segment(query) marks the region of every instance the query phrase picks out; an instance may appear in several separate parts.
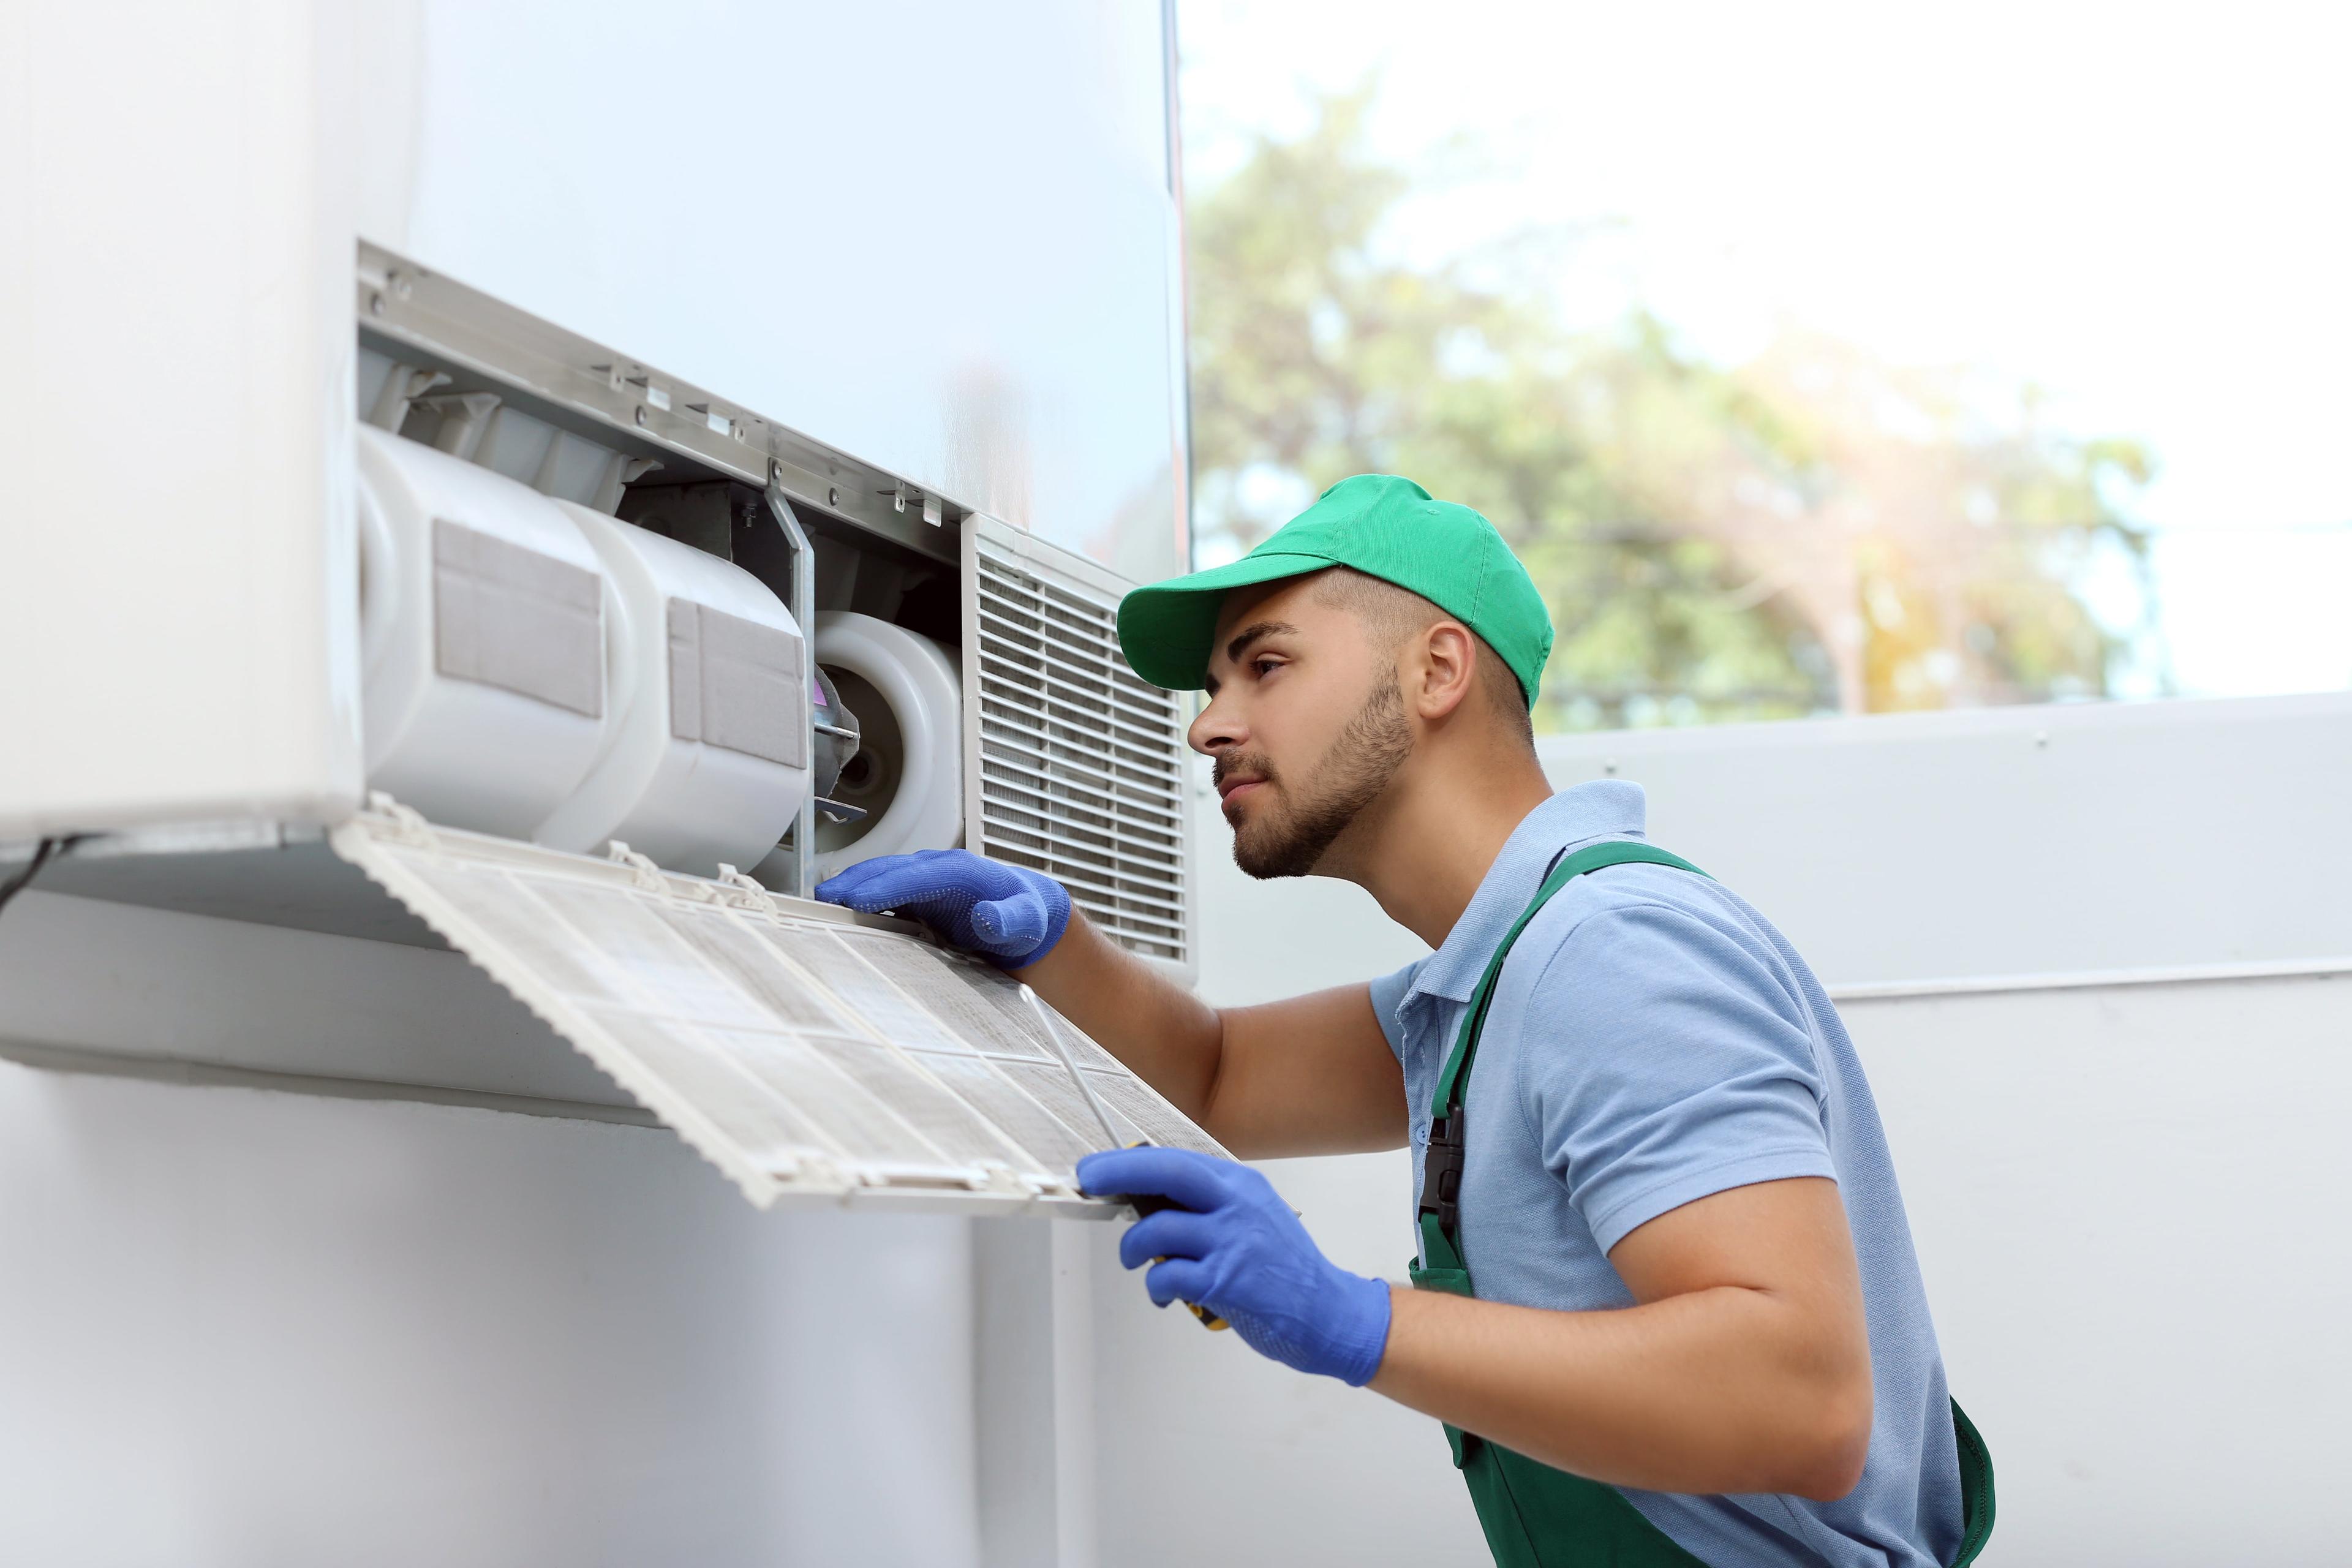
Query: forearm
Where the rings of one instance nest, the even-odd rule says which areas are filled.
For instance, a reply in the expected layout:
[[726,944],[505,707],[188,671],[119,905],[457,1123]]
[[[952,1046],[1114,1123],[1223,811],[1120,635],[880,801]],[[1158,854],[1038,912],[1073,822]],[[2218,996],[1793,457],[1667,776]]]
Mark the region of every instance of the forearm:
[[1180,985],[1108,939],[1074,910],[1063,938],[1037,963],[1012,972],[1082,1030],[1097,1041],[1190,1118],[1209,1130],[1209,1113],[1222,1054],[1223,1022],[1219,1014]]
[[1800,1303],[1770,1290],[1723,1285],[1614,1311],[1557,1312],[1396,1287],[1387,1348],[1371,1388],[1402,1404],[1559,1468],[1612,1484],[1683,1492],[1782,1492],[1823,1499],[1844,1495],[1858,1477],[1868,1443],[1872,1400],[1865,1347],[1859,1368],[1843,1341],[1821,1333]]
[[1407,1135],[1402,1080],[1361,984],[1244,1007],[1213,1009],[1075,917],[1063,939],[1038,963],[1014,972],[1228,1149],[1244,1159],[1397,1148]]

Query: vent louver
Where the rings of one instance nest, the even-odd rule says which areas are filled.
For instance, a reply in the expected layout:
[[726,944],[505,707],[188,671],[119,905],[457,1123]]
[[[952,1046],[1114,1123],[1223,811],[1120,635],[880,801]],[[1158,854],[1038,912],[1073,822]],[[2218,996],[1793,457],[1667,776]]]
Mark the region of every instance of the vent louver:
[[1115,611],[1124,585],[1107,570],[976,516],[966,523],[964,685],[968,712],[967,841],[982,854],[1054,875],[1099,929],[1134,952],[1190,973],[1192,959],[1186,850],[1184,719],[1179,699],[1143,681],[1127,665],[1116,643]]

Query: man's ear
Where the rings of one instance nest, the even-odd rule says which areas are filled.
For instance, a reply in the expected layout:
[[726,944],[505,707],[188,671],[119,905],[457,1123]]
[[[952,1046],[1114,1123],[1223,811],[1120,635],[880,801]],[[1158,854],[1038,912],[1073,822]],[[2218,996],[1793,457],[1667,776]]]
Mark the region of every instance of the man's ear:
[[1408,646],[1412,654],[1407,668],[1400,672],[1407,707],[1427,721],[1441,721],[1454,712],[1474,692],[1477,679],[1476,639],[1459,621],[1440,617]]

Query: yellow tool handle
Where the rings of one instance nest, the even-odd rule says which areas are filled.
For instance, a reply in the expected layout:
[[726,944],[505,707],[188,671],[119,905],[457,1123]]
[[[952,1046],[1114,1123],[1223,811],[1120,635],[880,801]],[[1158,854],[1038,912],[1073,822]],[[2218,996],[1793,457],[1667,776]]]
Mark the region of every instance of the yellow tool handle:
[[[1172,1200],[1155,1194],[1120,1194],[1118,1199],[1135,1209],[1139,1218],[1177,1205]],[[1198,1304],[1188,1300],[1183,1303],[1209,1331],[1223,1331],[1231,1328],[1227,1321]],[[1128,1148],[1147,1147],[1150,1140],[1139,1140],[1128,1144]],[[1165,1261],[1165,1258],[1156,1258],[1150,1260],[1154,1265]]]
[[[1214,1314],[1208,1309],[1195,1302],[1186,1300],[1181,1303],[1211,1331],[1228,1330],[1231,1326],[1226,1320]],[[1154,1264],[1166,1261],[1165,1258],[1156,1258],[1150,1260]]]

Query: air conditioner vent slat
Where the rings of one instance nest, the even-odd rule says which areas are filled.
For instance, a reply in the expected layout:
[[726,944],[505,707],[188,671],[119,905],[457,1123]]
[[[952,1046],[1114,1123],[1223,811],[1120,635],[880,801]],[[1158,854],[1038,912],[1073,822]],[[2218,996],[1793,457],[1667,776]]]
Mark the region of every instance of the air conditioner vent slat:
[[[1017,691],[1042,706],[1031,709],[1039,722],[1069,727],[1118,747],[1126,757],[1158,773],[1171,759],[1167,749],[1154,744],[1158,738],[1142,729],[1055,693],[1051,677],[1040,679],[1034,672],[1004,664],[984,646],[981,650],[982,681],[1002,680],[1009,692]],[[1108,732],[1098,732],[1095,727],[1108,725]]]
[[1020,802],[1005,802],[999,826],[1004,832],[1016,832],[1064,846],[1077,853],[1090,853],[1111,862],[1120,876],[1151,881],[1162,879],[1177,865],[1177,858],[1164,853],[1155,854],[1151,846],[1132,847],[1127,841],[1107,840],[1104,835],[1088,831],[1059,814],[1044,814],[1025,809]]
[[[1154,764],[1110,748],[1099,733],[1055,720],[1013,700],[998,682],[982,680],[982,695],[998,699],[996,713],[983,716],[982,740],[1001,746],[1006,752],[1026,755],[1035,765],[1047,768],[1097,766],[1102,771],[1094,778],[1069,778],[1070,786],[1150,803],[1171,802],[1177,797],[1161,784],[1169,771],[1167,760]],[[1016,718],[1028,721],[1017,727],[1007,720]]]
[[1000,595],[982,590],[979,596],[983,619],[993,621],[1011,637],[1042,639],[1050,632],[1055,637],[1052,652],[1092,667],[1090,672],[1122,695],[1142,705],[1161,710],[1176,706],[1171,695],[1147,684],[1126,665],[1114,637],[1071,626],[1067,616],[1058,616],[1050,627],[1037,624]]
[[982,852],[1055,876],[1097,926],[1134,951],[1189,970],[1192,960],[1183,704],[1135,675],[1118,650],[1116,582],[1099,568],[977,516],[966,524],[965,685],[971,713],[967,757],[969,837]]
[[1140,728],[1141,732],[1157,740],[1165,738],[1165,727],[1176,705],[1165,700],[1147,700],[1134,693],[1108,686],[1096,669],[1008,635],[984,615],[980,627],[981,642],[990,658],[1030,674],[1048,674],[1060,690],[1096,711],[1114,713]]
[[1007,811],[1048,813],[1087,831],[1117,835],[1123,842],[1181,859],[1183,848],[1180,836],[1163,823],[1138,816],[1099,798],[1082,798],[1067,794],[1056,794],[1054,784],[1013,759],[1009,768],[984,782],[984,789],[1005,801]]

